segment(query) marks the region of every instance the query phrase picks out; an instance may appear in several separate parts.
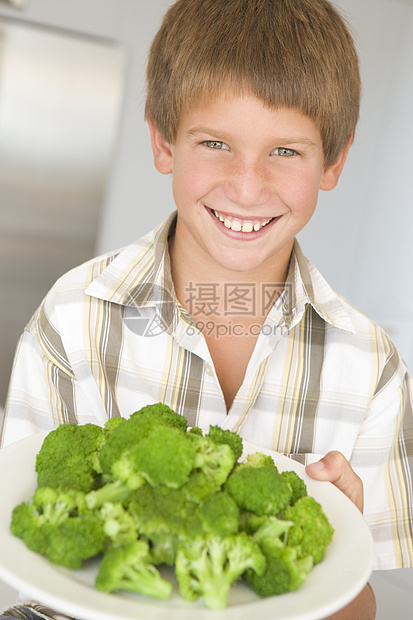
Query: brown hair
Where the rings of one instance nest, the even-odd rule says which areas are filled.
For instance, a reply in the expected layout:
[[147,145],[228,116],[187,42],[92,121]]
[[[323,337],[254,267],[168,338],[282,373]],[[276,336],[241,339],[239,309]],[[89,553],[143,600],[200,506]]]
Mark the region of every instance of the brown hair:
[[147,71],[147,94],[145,117],[151,118],[168,143],[174,142],[181,116],[193,106],[206,101],[227,88],[232,94],[252,93],[270,107],[284,106],[299,109],[314,121],[322,136],[326,167],[334,162],[354,132],[358,120],[360,101],[360,78],[358,60],[353,39],[342,17],[328,0],[178,0],[168,10],[151,46]]

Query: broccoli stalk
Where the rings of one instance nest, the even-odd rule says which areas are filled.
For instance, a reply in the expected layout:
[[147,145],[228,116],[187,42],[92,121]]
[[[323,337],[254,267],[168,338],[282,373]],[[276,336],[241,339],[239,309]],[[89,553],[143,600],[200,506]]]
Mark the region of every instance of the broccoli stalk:
[[261,573],[265,570],[265,558],[258,546],[245,534],[240,533],[223,538],[214,536],[184,540],[179,546],[176,557],[175,570],[179,585],[180,594],[186,601],[193,602],[202,597],[207,607],[214,610],[220,610],[225,609],[231,585],[248,569]]
[[96,510],[102,507],[106,503],[123,503],[132,494],[132,489],[125,483],[118,481],[106,484],[96,490],[90,491],[85,497],[85,501],[89,510]]
[[149,547],[145,541],[135,541],[127,545],[112,548],[103,557],[95,583],[96,588],[103,592],[110,592],[118,590],[124,590],[136,592],[148,597],[164,600],[170,597],[172,588],[171,584],[162,578],[158,571],[150,562]]

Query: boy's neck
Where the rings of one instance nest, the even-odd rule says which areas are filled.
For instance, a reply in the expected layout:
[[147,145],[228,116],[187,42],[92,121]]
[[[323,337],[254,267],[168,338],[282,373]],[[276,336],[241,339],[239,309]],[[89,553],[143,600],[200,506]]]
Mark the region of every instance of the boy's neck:
[[[268,288],[273,287],[279,294],[283,291],[288,272],[293,243],[279,256],[275,257],[273,261],[263,264],[253,270],[243,271],[228,270],[213,262],[207,254],[204,260],[194,261],[190,251],[185,244],[174,242],[176,237],[172,236],[169,241],[169,250],[171,262],[171,270],[176,296],[181,305],[190,311],[185,302],[188,291],[194,286],[203,284],[220,286],[227,283],[245,285],[249,284],[254,285],[257,290],[261,290],[263,286]],[[265,316],[260,317],[265,321]]]

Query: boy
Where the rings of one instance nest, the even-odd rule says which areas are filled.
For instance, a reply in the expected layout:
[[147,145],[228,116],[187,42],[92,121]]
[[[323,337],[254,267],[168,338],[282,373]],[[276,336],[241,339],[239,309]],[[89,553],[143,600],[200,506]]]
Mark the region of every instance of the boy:
[[[399,355],[384,333],[334,292],[304,257],[294,237],[314,214],[319,189],[332,190],[338,181],[354,136],[359,110],[360,86],[357,53],[342,18],[327,0],[179,0],[169,10],[150,50],[146,111],[156,168],[163,174],[171,174],[177,211],[153,232],[120,252],[103,256],[67,274],[55,286],[25,331],[17,351],[3,431],[5,444],[60,423],[104,423],[109,416],[126,415],[151,402],[163,401],[188,419],[189,424],[207,429],[212,423],[236,431],[246,439],[289,455],[307,464],[309,475],[335,483],[366,514],[376,540],[376,568],[410,566],[413,558],[411,465],[413,456],[411,380]],[[375,615],[374,597],[368,585],[352,604],[334,617],[367,620]]]

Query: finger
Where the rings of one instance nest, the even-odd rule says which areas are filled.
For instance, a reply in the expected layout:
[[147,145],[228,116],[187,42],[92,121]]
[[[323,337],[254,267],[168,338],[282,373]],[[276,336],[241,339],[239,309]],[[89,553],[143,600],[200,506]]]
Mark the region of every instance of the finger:
[[306,473],[312,478],[318,480],[328,481],[332,483],[340,490],[358,507],[361,512],[363,511],[363,484],[361,480],[354,471],[345,457],[339,451],[331,451],[324,456],[321,460],[306,467]]

